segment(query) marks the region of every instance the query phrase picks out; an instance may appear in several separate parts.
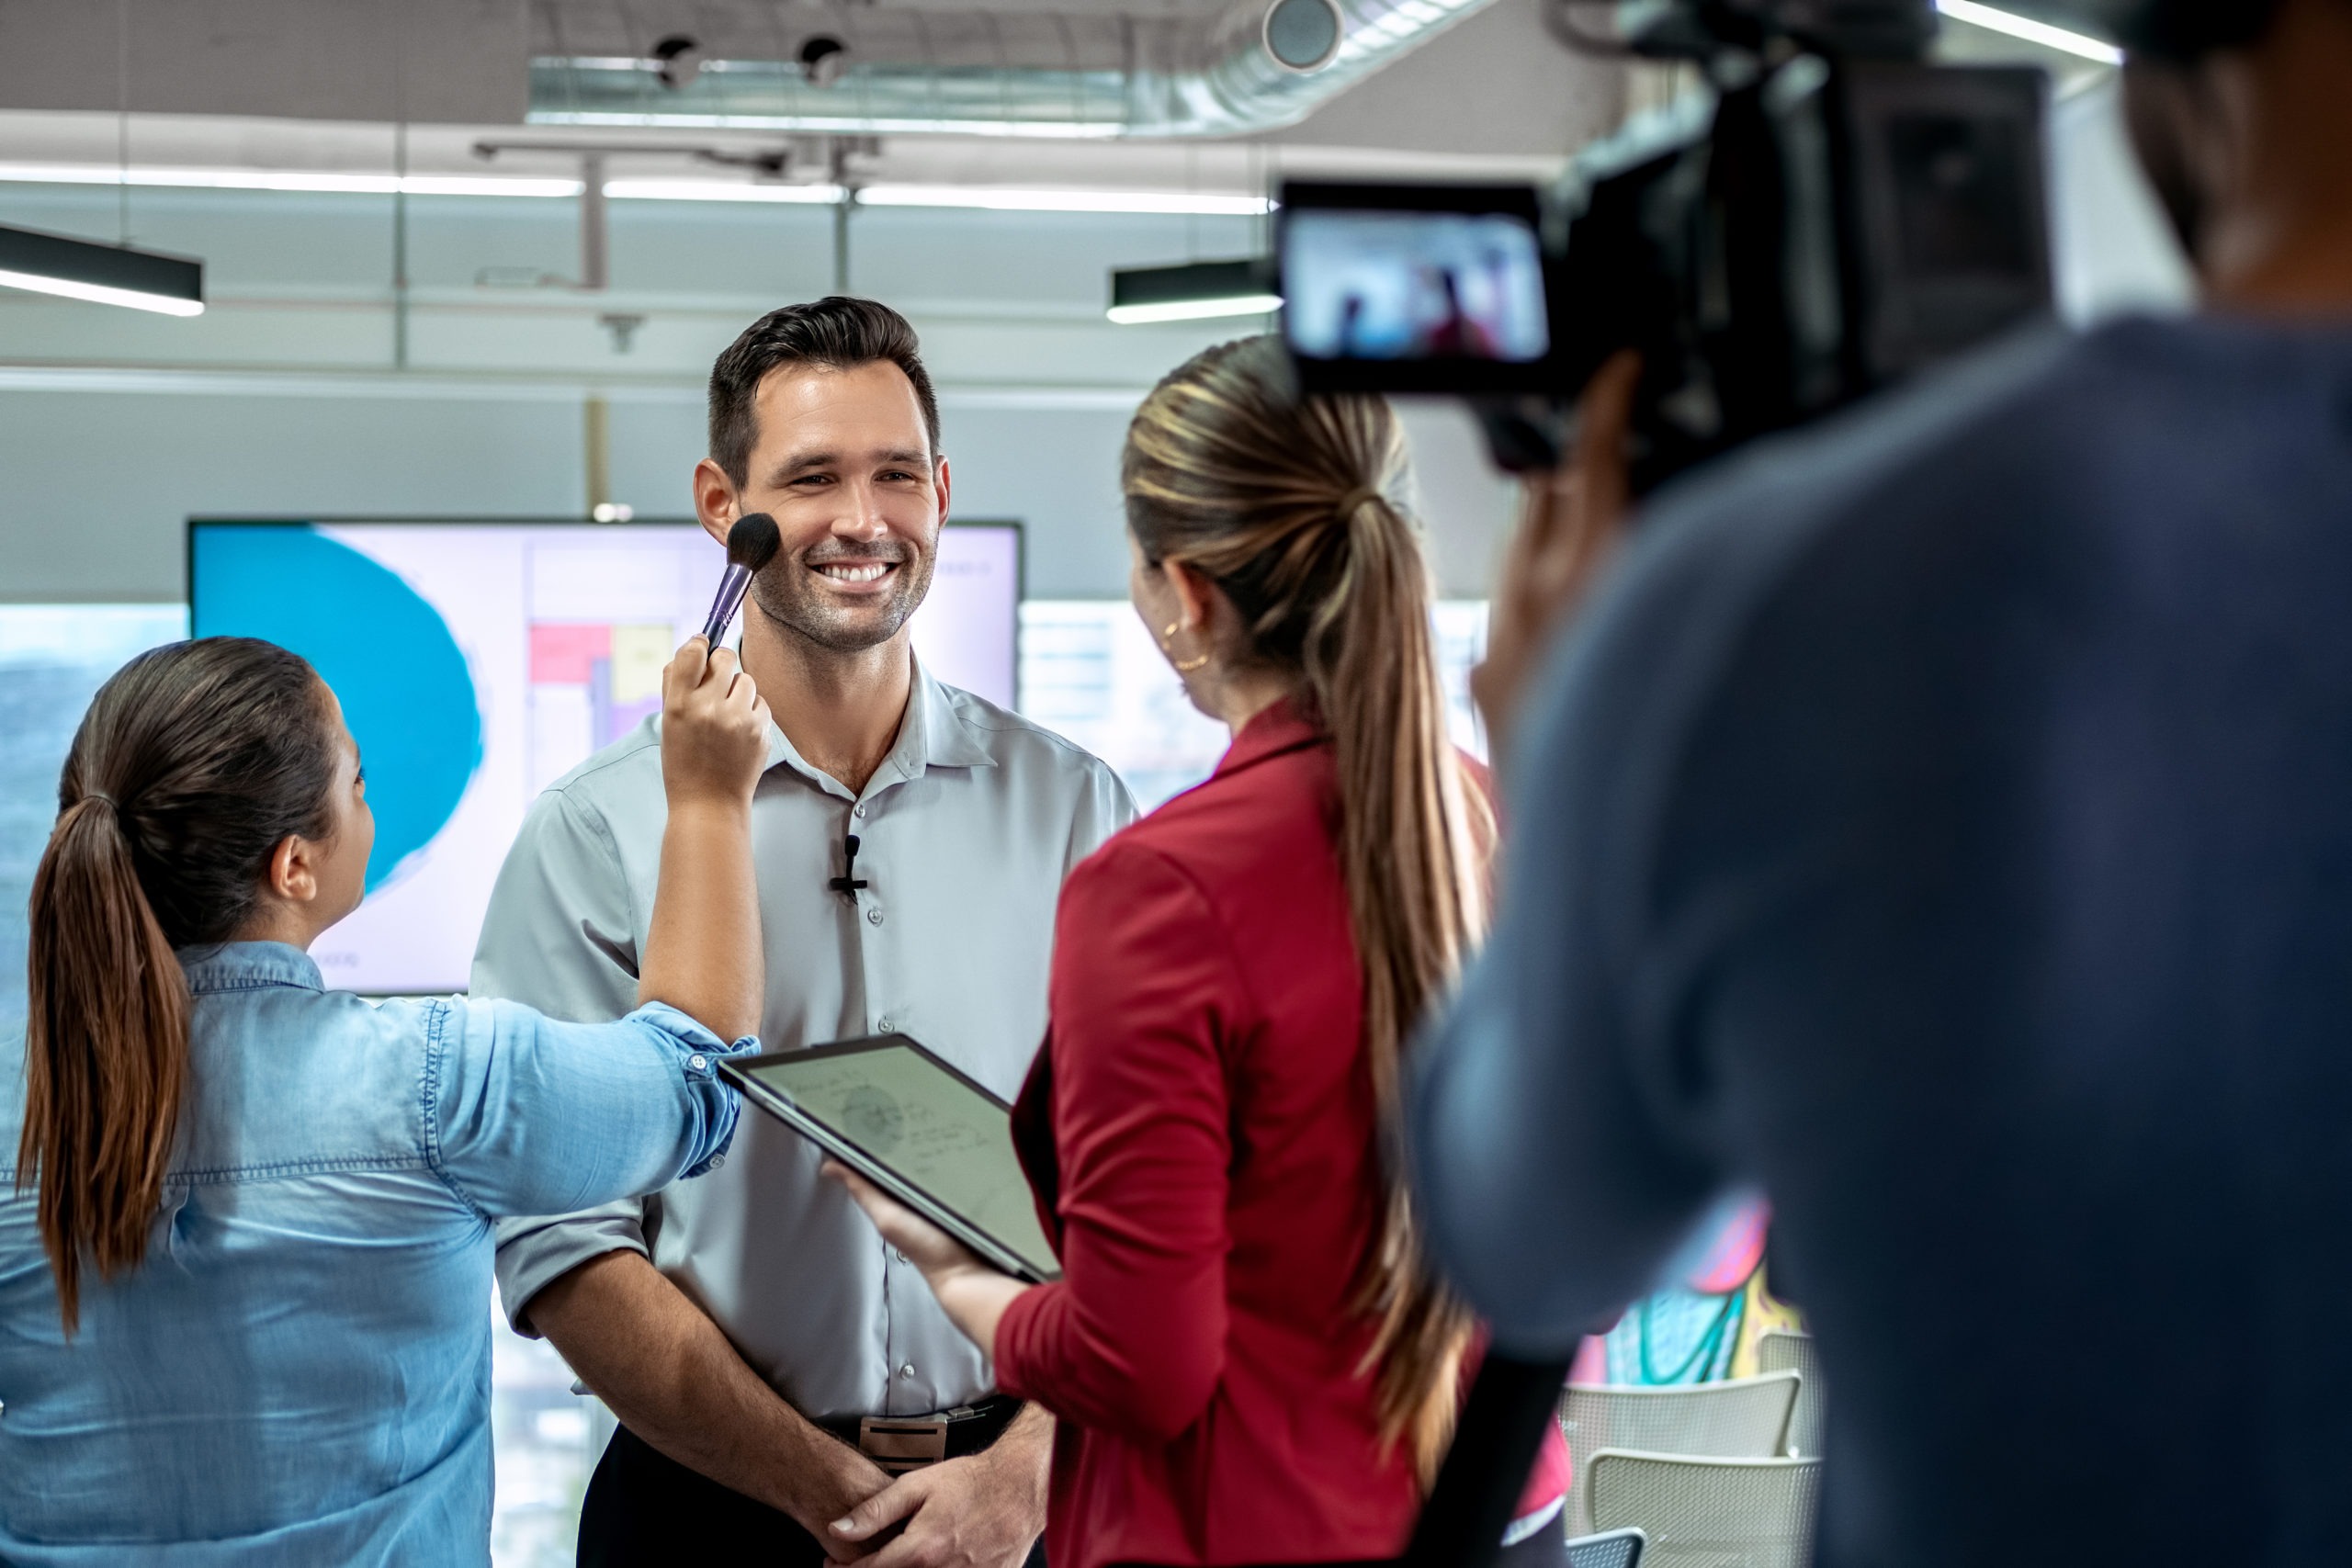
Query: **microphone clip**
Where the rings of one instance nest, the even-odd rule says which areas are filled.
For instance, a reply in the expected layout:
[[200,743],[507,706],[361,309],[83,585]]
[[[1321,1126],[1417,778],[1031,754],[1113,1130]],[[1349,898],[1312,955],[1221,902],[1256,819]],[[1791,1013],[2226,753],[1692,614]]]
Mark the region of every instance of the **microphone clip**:
[[854,863],[862,842],[856,834],[845,834],[843,841],[844,856],[843,874],[830,879],[827,885],[831,890],[837,892],[854,902],[857,891],[868,887],[869,882],[854,877]]

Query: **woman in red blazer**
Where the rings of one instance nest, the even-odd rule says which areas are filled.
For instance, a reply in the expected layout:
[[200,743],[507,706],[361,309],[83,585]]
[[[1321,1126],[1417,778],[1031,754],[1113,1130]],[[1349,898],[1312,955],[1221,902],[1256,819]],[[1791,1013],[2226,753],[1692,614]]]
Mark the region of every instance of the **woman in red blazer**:
[[[1408,1038],[1479,933],[1490,820],[1482,789],[1450,742],[1432,647],[1429,578],[1417,533],[1392,497],[1406,478],[1403,434],[1384,400],[1289,397],[1280,345],[1261,337],[1204,352],[1159,384],[1135,417],[1123,462],[1136,604],[1199,708],[1232,727],[1234,744],[1211,779],[1115,837],[1072,874],[1058,908],[1047,1038],[1015,1111],[1016,1138],[1065,1269],[1060,1282],[1030,1288],[990,1269],[923,1222],[848,1177],[887,1237],[922,1268],[948,1314],[993,1357],[1001,1386],[1058,1416],[1047,1539],[1055,1568],[1348,1562],[1399,1552],[1452,1427],[1474,1325],[1422,1266],[1410,1204],[1382,1156]],[[1555,1436],[1522,1505],[1528,1559],[1559,1561],[1566,1456]],[[862,1517],[841,1533],[862,1540],[888,1522]]]

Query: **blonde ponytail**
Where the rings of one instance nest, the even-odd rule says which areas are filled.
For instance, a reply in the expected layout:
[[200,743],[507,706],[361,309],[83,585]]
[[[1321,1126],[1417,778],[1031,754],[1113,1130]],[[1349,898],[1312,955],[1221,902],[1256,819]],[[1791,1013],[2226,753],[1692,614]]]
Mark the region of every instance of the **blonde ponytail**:
[[[1430,582],[1419,536],[1393,496],[1406,475],[1406,445],[1392,408],[1376,397],[1293,398],[1279,345],[1260,337],[1209,349],[1171,374],[1144,401],[1130,431],[1122,473],[1129,523],[1147,558],[1184,562],[1218,582],[1249,624],[1249,658],[1297,671],[1306,702],[1332,738],[1340,790],[1340,852],[1363,979],[1364,1049],[1385,1126],[1395,1127],[1408,1044],[1421,1016],[1450,985],[1484,929],[1484,866],[1495,835],[1484,792],[1471,785],[1448,735],[1430,625]],[[1409,1192],[1391,1163],[1376,1239],[1358,1279],[1359,1303],[1378,1324],[1370,1356],[1385,1437],[1407,1445],[1426,1484],[1451,1438],[1470,1318],[1424,1265]]]

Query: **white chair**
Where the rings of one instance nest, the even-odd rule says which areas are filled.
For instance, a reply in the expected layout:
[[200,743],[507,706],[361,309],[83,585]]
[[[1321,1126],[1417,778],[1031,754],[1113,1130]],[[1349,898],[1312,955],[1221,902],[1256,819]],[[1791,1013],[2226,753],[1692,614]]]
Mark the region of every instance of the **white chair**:
[[1633,1528],[1570,1540],[1566,1542],[1567,1568],[1639,1568],[1646,1537],[1641,1529]]
[[1570,1496],[1570,1534],[1580,1537],[1600,1529],[1589,1507],[1591,1457],[1605,1449],[1709,1457],[1765,1458],[1783,1456],[1790,1417],[1802,1382],[1796,1372],[1783,1371],[1758,1377],[1707,1383],[1662,1387],[1570,1384],[1560,1406],[1561,1422],[1576,1461],[1577,1474]]
[[1766,1371],[1795,1371],[1803,1381],[1791,1418],[1787,1438],[1787,1452],[1792,1457],[1820,1457],[1823,1453],[1823,1438],[1826,1415],[1826,1393],[1817,1342],[1807,1333],[1775,1329],[1766,1332],[1758,1341],[1758,1365]]
[[1641,1568],[1810,1568],[1823,1461],[1817,1459],[1721,1459],[1608,1450],[1596,1455],[1590,1469],[1593,1509],[1602,1529],[1638,1527],[1647,1538]]

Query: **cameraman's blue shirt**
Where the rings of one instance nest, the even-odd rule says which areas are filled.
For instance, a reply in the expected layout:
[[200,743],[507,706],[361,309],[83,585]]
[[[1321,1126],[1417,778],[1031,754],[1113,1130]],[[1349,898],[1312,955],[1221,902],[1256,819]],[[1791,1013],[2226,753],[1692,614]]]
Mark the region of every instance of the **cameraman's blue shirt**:
[[[377,1005],[324,989],[308,955],[280,943],[240,943],[183,954],[194,1001],[190,1089],[145,1264],[111,1282],[84,1271],[79,1334],[65,1340],[30,1191],[14,1192],[17,1171],[0,1168],[0,1561],[12,1564],[486,1564],[492,1499],[489,1385],[493,1217],[582,1207],[653,1190],[718,1161],[732,1135],[738,1104],[712,1070],[728,1047],[684,1015],[656,1004],[608,1025],[560,1024],[514,1003],[444,999]],[[22,1041],[0,1057],[0,1158],[14,1166],[23,1116]]]
[[2352,330],[2203,319],[2018,343],[1826,429],[1758,447],[1663,497],[1531,706],[1513,783],[1503,918],[1424,1066],[1411,1129],[1431,1247],[1510,1348],[1562,1350],[1650,1285],[1688,1228],[1724,1190],[1759,1187],[1773,1203],[1772,1281],[1803,1307],[1827,1359],[1829,1454],[1824,1563],[2352,1562]]

